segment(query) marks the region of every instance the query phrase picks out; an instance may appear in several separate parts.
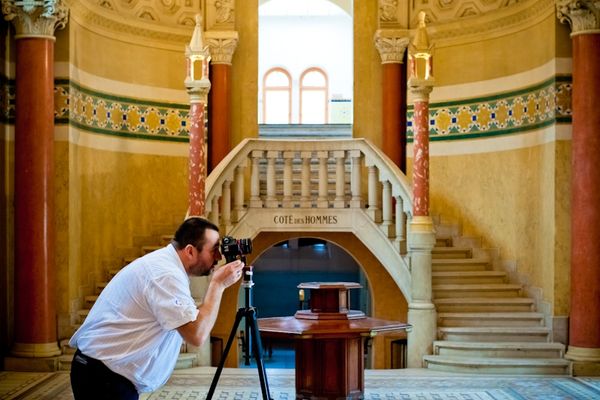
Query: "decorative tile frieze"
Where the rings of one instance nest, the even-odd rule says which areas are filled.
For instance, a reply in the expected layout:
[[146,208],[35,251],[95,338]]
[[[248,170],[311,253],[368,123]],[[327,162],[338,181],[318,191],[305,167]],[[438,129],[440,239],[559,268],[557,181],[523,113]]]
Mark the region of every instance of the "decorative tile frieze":
[[[532,87],[488,97],[436,103],[430,103],[429,109],[430,115],[430,140],[443,140],[464,139],[513,134],[535,129],[556,123],[571,123],[571,77],[563,76],[556,77]],[[407,131],[408,141],[412,142],[414,134],[412,121],[413,115],[413,107],[409,106],[407,118]]]
[[188,141],[188,120],[189,106],[185,104],[177,104],[163,103],[137,99],[114,96],[85,88],[73,82],[62,81],[57,83],[55,90],[55,115],[58,123],[69,122],[80,129],[97,133],[125,137],[174,141]]

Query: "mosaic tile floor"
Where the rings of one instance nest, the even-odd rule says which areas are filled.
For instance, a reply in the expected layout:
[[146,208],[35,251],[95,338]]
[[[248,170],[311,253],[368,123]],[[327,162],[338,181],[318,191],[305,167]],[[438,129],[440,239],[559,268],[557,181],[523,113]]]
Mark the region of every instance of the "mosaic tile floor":
[[[370,400],[533,400],[600,400],[600,378],[488,376],[461,375],[413,369],[414,370],[367,370],[365,374],[365,399]],[[0,372],[0,399],[22,399],[73,400],[68,373],[30,373]],[[201,367],[188,370],[178,370],[164,387],[153,393],[142,396],[142,400],[203,400],[212,380],[215,368]],[[219,380],[216,392],[213,398],[217,400],[258,400],[262,398],[256,370],[248,369],[226,369]],[[295,398],[294,385],[294,371],[290,369],[275,369],[266,371],[273,400],[290,400]]]

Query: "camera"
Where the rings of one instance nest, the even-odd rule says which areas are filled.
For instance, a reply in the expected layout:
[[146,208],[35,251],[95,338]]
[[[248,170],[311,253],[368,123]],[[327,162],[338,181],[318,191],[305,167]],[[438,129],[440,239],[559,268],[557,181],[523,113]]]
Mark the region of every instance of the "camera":
[[[222,238],[221,245],[221,253],[225,258],[227,263],[231,262],[237,259],[238,257],[243,258],[246,254],[250,254],[252,251],[252,242],[250,238],[238,239],[230,236],[226,236]],[[245,262],[245,258],[241,260]]]

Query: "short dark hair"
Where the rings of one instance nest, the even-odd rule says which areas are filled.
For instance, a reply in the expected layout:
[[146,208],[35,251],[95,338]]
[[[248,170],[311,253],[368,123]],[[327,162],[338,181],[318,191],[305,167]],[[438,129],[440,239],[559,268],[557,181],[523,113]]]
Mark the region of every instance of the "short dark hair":
[[181,224],[175,233],[173,240],[175,247],[179,250],[184,249],[189,243],[200,250],[202,249],[205,241],[205,232],[207,228],[218,232],[219,228],[215,224],[208,220],[200,217],[189,217]]

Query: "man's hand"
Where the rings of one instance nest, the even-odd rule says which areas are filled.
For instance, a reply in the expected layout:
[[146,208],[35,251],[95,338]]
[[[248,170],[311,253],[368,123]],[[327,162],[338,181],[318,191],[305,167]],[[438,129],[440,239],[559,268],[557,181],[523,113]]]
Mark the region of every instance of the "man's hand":
[[224,289],[234,284],[241,278],[242,274],[242,270],[244,266],[243,262],[239,260],[235,260],[216,269],[212,275],[211,284],[219,284]]

